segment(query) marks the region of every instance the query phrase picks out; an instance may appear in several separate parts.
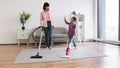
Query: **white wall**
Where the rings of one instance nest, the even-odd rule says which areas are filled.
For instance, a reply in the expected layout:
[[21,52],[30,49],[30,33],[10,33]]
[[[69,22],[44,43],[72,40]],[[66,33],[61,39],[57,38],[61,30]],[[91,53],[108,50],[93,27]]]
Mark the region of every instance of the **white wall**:
[[15,43],[17,42],[16,35],[16,30],[22,29],[21,28],[21,27],[19,23],[19,12],[20,14],[23,10],[31,13],[32,16],[25,26],[26,26],[26,29],[28,29],[39,26],[39,14],[41,10],[42,12],[42,6],[45,1],[49,2],[51,6],[50,5],[51,10],[53,13],[55,21],[55,27],[67,27],[66,23],[65,25],[63,19],[65,15],[67,15],[73,11],[74,10],[82,14],[85,14],[85,38],[87,39],[92,38],[94,37],[93,26],[93,18],[94,14],[93,9],[94,7],[93,2],[94,4],[93,0],[0,0],[0,44],[6,44]]
[[98,5],[97,7],[98,3],[97,5],[98,1],[97,0],[93,0],[94,4],[93,5],[93,22],[94,20],[93,25],[93,31],[94,29],[93,33],[94,31],[93,38],[93,39],[97,39],[98,35],[98,23],[97,20],[98,22],[97,17],[98,15],[97,14],[98,10],[97,9]]

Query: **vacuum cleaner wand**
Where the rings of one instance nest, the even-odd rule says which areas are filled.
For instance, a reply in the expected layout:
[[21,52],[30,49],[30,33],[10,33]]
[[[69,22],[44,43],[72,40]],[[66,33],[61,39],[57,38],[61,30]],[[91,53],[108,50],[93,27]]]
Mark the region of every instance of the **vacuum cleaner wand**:
[[43,33],[43,29],[42,26],[40,30],[41,32],[41,33],[39,45],[38,51],[36,55],[35,56],[31,56],[31,58],[35,59],[39,58],[43,58],[43,56],[40,56],[40,50],[42,38]]

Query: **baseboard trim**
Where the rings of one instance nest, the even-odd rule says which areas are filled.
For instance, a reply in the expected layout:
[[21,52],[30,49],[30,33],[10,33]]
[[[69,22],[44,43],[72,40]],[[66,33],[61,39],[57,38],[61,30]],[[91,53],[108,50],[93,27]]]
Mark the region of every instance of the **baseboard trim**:
[[[108,40],[96,39],[87,39],[83,41],[86,42],[99,42],[103,43],[110,44],[118,46],[120,46],[120,41],[114,41]],[[0,44],[1,45],[18,45],[18,43],[11,43],[9,44]],[[28,43],[21,43],[21,45],[26,45]]]
[[[0,44],[1,45],[18,45],[18,43],[10,43],[8,44]],[[27,43],[20,43],[20,45],[27,45]]]
[[109,44],[120,46],[120,41],[116,41],[108,40],[96,39],[92,39],[93,42],[99,42]]

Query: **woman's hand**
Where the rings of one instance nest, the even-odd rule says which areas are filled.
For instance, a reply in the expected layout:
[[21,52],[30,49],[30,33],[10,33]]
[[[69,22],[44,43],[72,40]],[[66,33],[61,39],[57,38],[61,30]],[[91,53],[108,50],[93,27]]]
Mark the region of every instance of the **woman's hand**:
[[43,28],[43,26],[38,26],[41,28]]
[[56,26],[52,25],[53,28],[56,28],[54,27]]

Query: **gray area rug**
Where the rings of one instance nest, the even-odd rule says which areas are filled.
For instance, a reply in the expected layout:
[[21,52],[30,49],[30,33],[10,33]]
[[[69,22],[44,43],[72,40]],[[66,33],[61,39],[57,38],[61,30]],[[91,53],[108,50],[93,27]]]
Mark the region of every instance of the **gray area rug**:
[[53,48],[52,50],[46,49],[41,49],[40,54],[41,55],[44,57],[41,59],[32,59],[29,57],[36,55],[37,51],[37,49],[25,49],[20,52],[20,54],[19,54],[14,62],[14,64],[28,63],[39,62],[45,62],[52,61],[67,60],[73,59],[88,58],[101,57],[105,57],[106,55],[99,53],[88,48],[83,47],[79,47],[79,48],[76,49],[78,50],[71,49],[70,57],[71,56],[70,58],[62,58],[60,57],[65,55],[66,48]]

